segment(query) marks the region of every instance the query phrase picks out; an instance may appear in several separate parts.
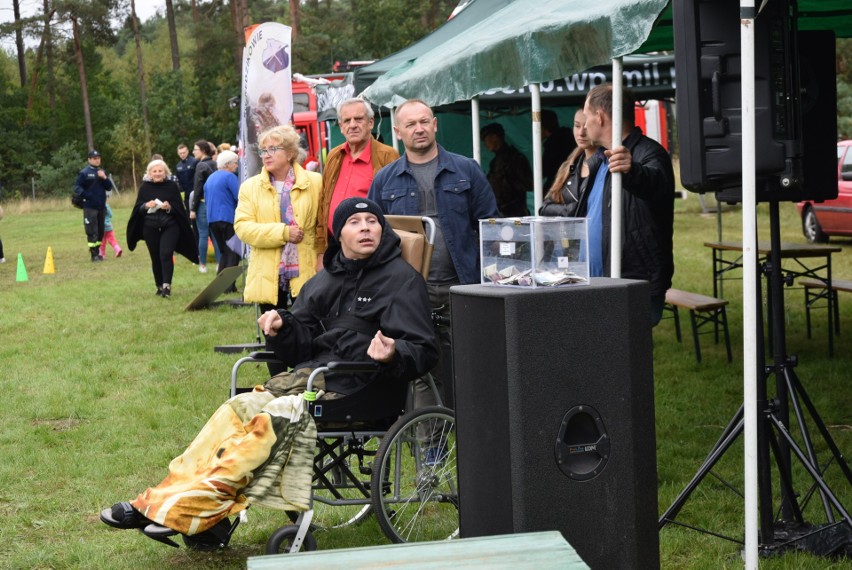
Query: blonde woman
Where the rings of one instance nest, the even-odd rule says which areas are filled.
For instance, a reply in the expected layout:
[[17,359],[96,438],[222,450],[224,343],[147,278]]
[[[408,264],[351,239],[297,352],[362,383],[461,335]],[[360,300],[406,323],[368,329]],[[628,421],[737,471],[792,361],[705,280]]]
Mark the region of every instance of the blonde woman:
[[172,178],[170,170],[164,161],[157,159],[148,164],[145,178],[139,188],[136,201],[127,228],[127,239],[129,251],[134,251],[137,243],[144,239],[151,257],[152,269],[157,289],[157,295],[166,298],[170,297],[174,267],[173,256],[176,251],[194,263],[198,263],[198,249],[180,193],[180,188],[177,182]]
[[289,297],[297,297],[303,284],[317,272],[318,254],[315,238],[319,197],[322,185],[322,175],[303,169],[297,162],[299,151],[299,135],[290,125],[279,125],[264,131],[258,138],[258,152],[263,163],[261,173],[250,178],[241,185],[234,223],[235,232],[240,239],[251,247],[244,297],[245,301],[259,303],[263,312],[275,308],[286,308]]

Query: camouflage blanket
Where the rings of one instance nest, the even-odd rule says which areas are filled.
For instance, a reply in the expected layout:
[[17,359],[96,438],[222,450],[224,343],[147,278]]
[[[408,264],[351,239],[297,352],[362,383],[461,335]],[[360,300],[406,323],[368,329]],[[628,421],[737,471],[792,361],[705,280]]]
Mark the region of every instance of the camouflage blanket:
[[277,397],[259,385],[254,391],[231,398],[217,410],[183,454],[170,463],[168,476],[158,485],[143,492],[131,504],[154,522],[188,535],[198,534],[211,528],[227,516],[237,514],[253,502],[288,511],[305,511],[310,503],[313,456],[315,448],[316,428],[301,394]]

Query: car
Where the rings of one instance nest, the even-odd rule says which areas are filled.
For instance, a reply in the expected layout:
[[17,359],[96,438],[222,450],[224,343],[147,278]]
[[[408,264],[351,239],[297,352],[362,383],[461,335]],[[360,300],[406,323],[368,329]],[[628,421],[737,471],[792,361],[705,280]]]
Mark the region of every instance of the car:
[[836,199],[828,200],[823,202],[805,201],[797,203],[797,208],[801,217],[803,233],[809,243],[823,243],[828,242],[831,235],[844,236],[852,236],[852,140],[839,141],[837,147],[837,157],[838,195]]

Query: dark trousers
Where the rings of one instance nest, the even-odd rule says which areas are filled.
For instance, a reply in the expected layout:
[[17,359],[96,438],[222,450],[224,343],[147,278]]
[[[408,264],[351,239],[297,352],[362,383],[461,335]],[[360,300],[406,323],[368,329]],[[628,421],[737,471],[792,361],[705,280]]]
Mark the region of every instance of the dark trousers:
[[146,224],[143,229],[143,237],[146,243],[151,260],[156,287],[160,287],[164,284],[171,284],[174,270],[173,256],[180,236],[180,230],[177,223],[173,222],[163,227],[157,227]]
[[230,249],[227,243],[235,234],[232,223],[221,221],[209,223],[209,230],[217,244],[221,254],[219,265],[217,271],[220,272],[225,268],[237,266],[240,261],[240,254]]
[[84,208],[84,225],[89,248],[99,247],[104,236],[105,209],[98,209]]
[[[459,283],[437,285],[433,284],[427,284],[428,293],[432,312],[444,318],[446,323],[436,327],[439,346],[439,361],[431,373],[444,406],[452,409],[454,405],[454,393],[452,369],[452,361],[451,330],[449,324],[450,311],[449,298],[449,291],[450,287]],[[418,378],[415,382],[415,407],[420,408],[437,404],[437,401],[427,383]]]

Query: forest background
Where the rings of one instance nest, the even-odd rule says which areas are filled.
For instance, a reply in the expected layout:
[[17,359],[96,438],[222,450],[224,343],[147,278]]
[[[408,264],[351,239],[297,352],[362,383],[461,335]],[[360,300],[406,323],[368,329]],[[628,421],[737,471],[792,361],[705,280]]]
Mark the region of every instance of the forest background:
[[[405,47],[443,24],[458,4],[458,0],[198,0],[11,0],[14,19],[0,25],[0,38],[8,48],[0,50],[0,178],[0,200],[69,195],[88,148],[96,148],[105,156],[104,164],[120,188],[135,188],[149,157],[156,151],[174,164],[176,145],[206,139],[215,143],[236,142],[240,113],[228,101],[239,96],[245,26],[272,21],[287,24],[293,29],[293,71],[305,74],[330,73],[337,62],[379,59]],[[840,138],[852,138],[852,39],[837,42],[838,117]],[[141,23],[136,16],[137,3],[163,3],[156,15]],[[41,5],[30,17],[21,17],[21,1]]]
[[459,0],[278,0],[157,0],[163,4],[157,15],[142,23],[135,16],[137,0],[33,0],[42,5],[35,15],[21,18],[20,0],[11,0],[15,20],[0,24],[0,39],[12,47],[0,51],[0,176],[1,200],[70,195],[78,171],[84,166],[87,148],[97,148],[104,156],[104,165],[121,189],[134,188],[149,157],[156,151],[174,165],[178,143],[190,145],[198,139],[235,143],[239,126],[239,109],[230,107],[229,100],[239,96],[245,26],[266,22],[280,22],[293,28],[293,71],[304,74],[331,73],[335,62],[378,59],[401,49],[444,23]]

